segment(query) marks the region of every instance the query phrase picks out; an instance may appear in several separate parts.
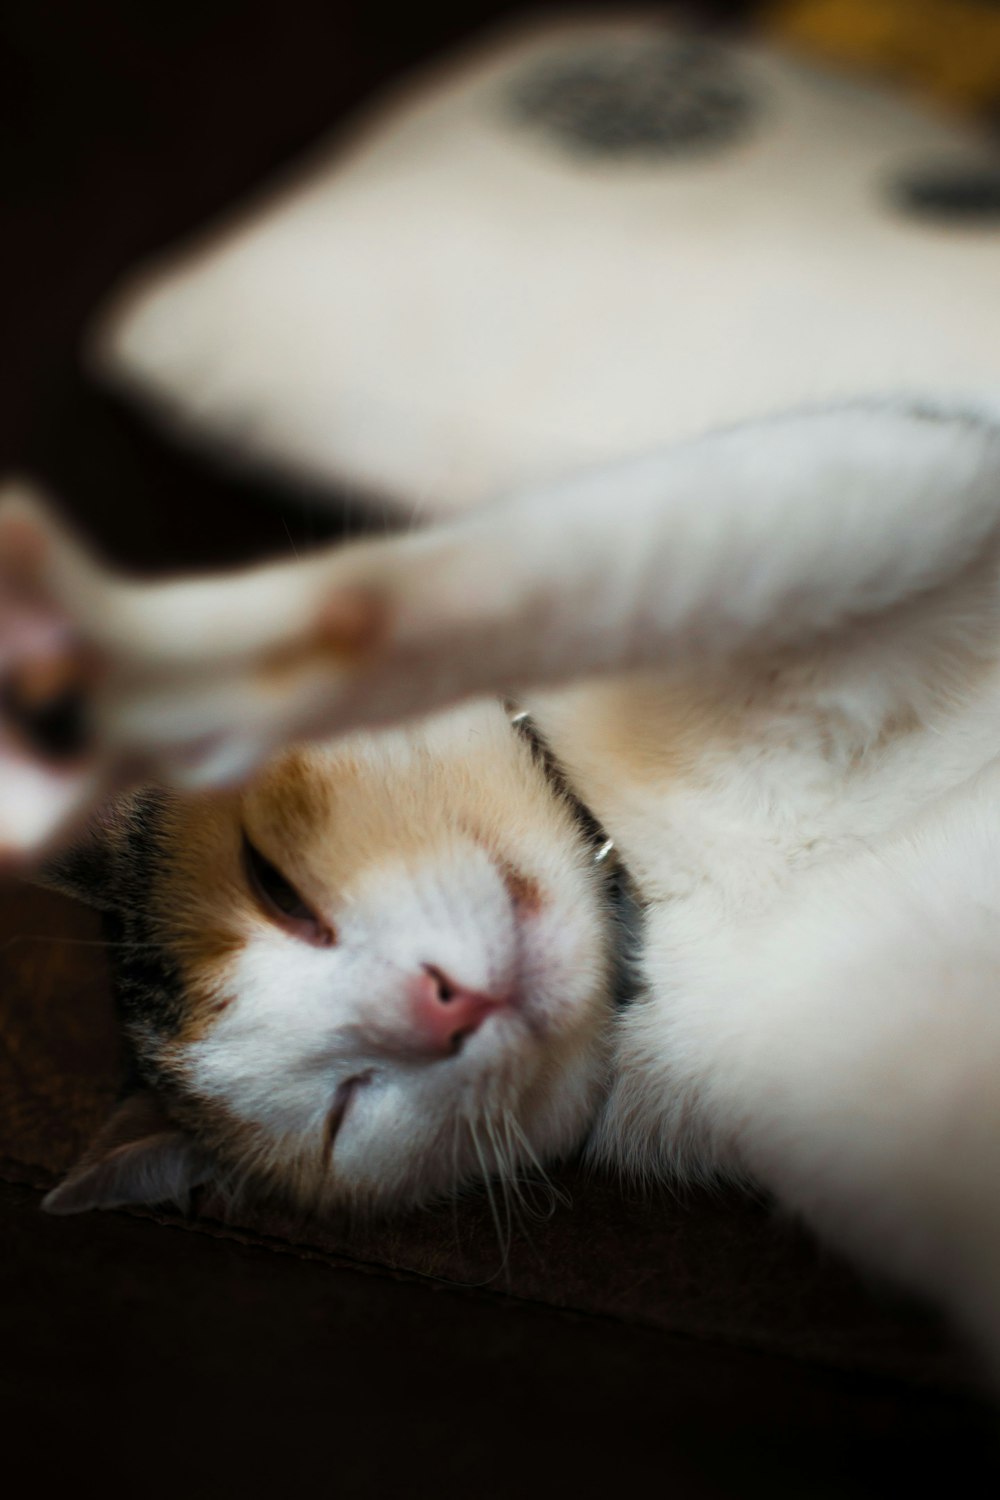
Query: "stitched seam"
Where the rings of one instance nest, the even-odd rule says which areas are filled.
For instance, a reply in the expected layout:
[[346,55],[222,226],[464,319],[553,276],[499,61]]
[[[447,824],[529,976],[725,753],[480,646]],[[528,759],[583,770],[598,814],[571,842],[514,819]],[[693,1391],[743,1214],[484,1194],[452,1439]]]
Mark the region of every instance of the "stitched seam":
[[[502,1291],[483,1285],[457,1283],[447,1278],[386,1262],[365,1260],[351,1255],[238,1228],[205,1218],[183,1220],[147,1209],[110,1210],[169,1229],[191,1233],[294,1259],[404,1284],[474,1296],[497,1305],[511,1303],[540,1312],[632,1329],[658,1337],[802,1364],[836,1373],[967,1397],[978,1394],[973,1380],[948,1375],[934,1376],[886,1367],[846,1355],[806,1353],[754,1338],[666,1327],[648,1320],[570,1304],[560,1304],[514,1291]],[[56,1178],[46,1169],[0,1158],[0,1184],[46,1191]],[[9,1170],[37,1173],[34,1180],[6,1175]]]

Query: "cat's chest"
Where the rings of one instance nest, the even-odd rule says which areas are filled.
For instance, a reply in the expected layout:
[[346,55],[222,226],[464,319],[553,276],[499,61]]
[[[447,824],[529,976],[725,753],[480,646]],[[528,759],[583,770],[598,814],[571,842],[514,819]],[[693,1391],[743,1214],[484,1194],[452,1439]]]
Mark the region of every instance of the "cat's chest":
[[613,838],[644,900],[690,906],[695,922],[748,915],[768,907],[803,870],[874,841],[933,799],[972,775],[993,757],[1000,739],[1000,690],[995,688],[926,722],[888,697],[875,707],[820,693],[799,700],[736,683],[730,693],[694,683],[681,686],[646,676],[612,683],[591,684],[550,696],[532,707],[579,795]]

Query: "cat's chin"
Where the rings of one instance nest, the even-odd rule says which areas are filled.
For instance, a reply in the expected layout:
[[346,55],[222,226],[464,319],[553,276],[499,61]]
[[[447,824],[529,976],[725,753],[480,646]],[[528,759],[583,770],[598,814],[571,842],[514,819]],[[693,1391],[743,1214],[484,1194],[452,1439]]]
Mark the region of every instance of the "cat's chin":
[[[546,996],[538,993],[492,1018],[470,1042],[452,1095],[444,1104],[438,1125],[417,1149],[420,1125],[416,1119],[399,1130],[407,1149],[403,1150],[381,1131],[341,1153],[321,1186],[322,1203],[331,1208],[356,1207],[389,1214],[451,1198],[490,1177],[510,1178],[536,1174],[583,1147],[605,1099],[611,1032],[611,1006],[591,1006],[572,1028],[561,1010],[550,1006]],[[370,1096],[358,1099],[363,1111],[377,1102]],[[398,1099],[390,1107],[398,1118],[402,1112]]]
[[[557,1104],[520,1110],[516,1131],[501,1116],[490,1120],[478,1119],[473,1137],[458,1150],[443,1149],[436,1159],[425,1160],[418,1169],[411,1160],[402,1174],[375,1173],[347,1181],[333,1175],[299,1205],[320,1215],[343,1214],[389,1218],[451,1202],[482,1190],[485,1182],[546,1181],[548,1171],[584,1149],[603,1102],[606,1070],[603,1060],[573,1077],[550,1079],[554,1091],[561,1095]],[[287,1196],[289,1180],[280,1176],[274,1182],[281,1196]]]

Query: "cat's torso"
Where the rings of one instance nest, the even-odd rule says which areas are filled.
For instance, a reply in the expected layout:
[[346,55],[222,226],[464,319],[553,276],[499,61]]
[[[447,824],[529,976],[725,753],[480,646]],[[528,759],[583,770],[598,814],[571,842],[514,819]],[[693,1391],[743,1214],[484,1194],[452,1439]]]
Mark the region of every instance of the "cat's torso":
[[[995,650],[996,591],[991,567],[940,595],[830,642],[762,663],[747,661],[699,678],[648,672],[587,683],[531,700],[533,714],[576,791],[608,832],[627,870],[643,914],[633,1003],[618,1021],[615,1086],[598,1133],[601,1152],[616,1163],[689,1175],[756,1172],[755,1149],[738,1126],[745,1105],[728,1043],[744,1053],[757,1009],[762,1019],[784,970],[804,1023],[824,965],[830,930],[835,950],[879,948],[869,994],[859,974],[859,1008],[877,1006],[881,966],[901,942],[898,907],[910,929],[901,940],[915,950],[939,916],[962,943],[967,911],[1000,910],[1000,786],[993,788],[1000,727],[1000,667]],[[807,1081],[813,1061],[803,1046],[801,1077]],[[848,1037],[855,1021],[845,1005],[840,1021]],[[939,1008],[946,1016],[951,996],[942,992]]]

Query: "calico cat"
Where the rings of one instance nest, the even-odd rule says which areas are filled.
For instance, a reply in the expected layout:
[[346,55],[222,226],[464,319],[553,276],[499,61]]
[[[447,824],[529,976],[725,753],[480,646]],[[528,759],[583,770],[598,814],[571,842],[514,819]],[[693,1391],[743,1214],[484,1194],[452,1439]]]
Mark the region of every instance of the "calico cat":
[[[45,1206],[56,1212],[182,1197],[197,1183],[273,1188],[314,1209],[342,1202],[389,1207],[438,1197],[475,1178],[585,1148],[595,1158],[643,1179],[731,1177],[759,1182],[844,1248],[946,1301],[996,1358],[1000,1349],[1000,425],[986,413],[886,402],[791,414],[602,469],[427,530],[224,577],[141,586],[105,574],[22,489],[0,507],[5,705],[0,804],[4,843],[23,857],[61,846],[49,876],[108,908],[124,1016],[141,1084]],[[623,922],[615,890],[631,890],[636,920]]]

